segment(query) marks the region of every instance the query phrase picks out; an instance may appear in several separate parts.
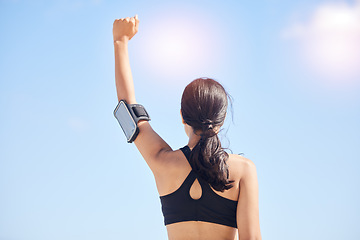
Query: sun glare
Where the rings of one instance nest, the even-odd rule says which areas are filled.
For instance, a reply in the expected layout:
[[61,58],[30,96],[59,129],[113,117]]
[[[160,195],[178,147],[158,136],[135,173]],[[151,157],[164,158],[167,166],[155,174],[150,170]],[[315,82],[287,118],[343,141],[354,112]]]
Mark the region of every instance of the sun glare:
[[151,19],[152,21],[143,26],[143,39],[144,43],[140,46],[141,56],[143,56],[144,65],[151,74],[160,75],[162,79],[167,79],[171,76],[182,77],[191,74],[198,74],[202,69],[209,68],[213,59],[218,58],[221,50],[216,42],[217,29],[216,24],[212,24],[212,20],[204,16],[200,16],[198,12],[193,17],[191,11],[182,14],[180,10],[176,15],[158,17]]

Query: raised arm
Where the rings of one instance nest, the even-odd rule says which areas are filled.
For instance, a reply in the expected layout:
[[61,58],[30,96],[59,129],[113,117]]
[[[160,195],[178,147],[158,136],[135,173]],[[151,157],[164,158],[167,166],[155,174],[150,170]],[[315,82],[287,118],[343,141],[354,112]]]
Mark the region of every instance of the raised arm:
[[114,54],[115,52],[115,78],[117,93],[118,101],[124,99],[130,104],[136,103],[134,87],[132,75],[129,61],[128,48],[128,41],[137,33],[138,29],[139,21],[137,15],[135,17],[129,18],[116,19],[113,24]]
[[[118,101],[122,99],[126,100],[130,104],[136,103],[134,87],[128,53],[128,42],[138,31],[139,21],[137,15],[135,17],[129,18],[116,19],[113,24],[114,51],[115,55],[115,77]],[[139,133],[134,142],[136,146],[153,172],[162,171],[165,165],[163,162],[165,158],[162,155],[172,150],[169,146],[151,127],[147,121],[141,121],[138,123]]]

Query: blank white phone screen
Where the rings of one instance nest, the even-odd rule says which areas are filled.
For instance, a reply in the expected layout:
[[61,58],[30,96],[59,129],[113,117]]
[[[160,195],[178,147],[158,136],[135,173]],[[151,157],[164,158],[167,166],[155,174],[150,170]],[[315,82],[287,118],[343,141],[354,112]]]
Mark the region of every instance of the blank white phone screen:
[[119,106],[119,107],[115,113],[115,115],[120,125],[124,132],[127,139],[128,140],[131,138],[135,131],[136,126],[134,121],[132,117],[131,118],[130,113],[127,108],[123,102],[121,102]]

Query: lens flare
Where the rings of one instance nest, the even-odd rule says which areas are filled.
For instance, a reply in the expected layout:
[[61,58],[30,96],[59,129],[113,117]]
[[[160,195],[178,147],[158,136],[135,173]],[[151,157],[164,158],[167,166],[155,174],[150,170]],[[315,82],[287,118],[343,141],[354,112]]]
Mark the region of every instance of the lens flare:
[[[189,8],[176,10],[177,14],[169,15],[156,16],[148,18],[146,23],[141,28],[142,34],[140,46],[138,50],[141,57],[142,66],[152,75],[164,80],[169,81],[170,77],[179,79],[190,76],[201,77],[214,63],[214,59],[220,58],[221,52],[225,52],[221,48],[221,44],[218,43],[220,34],[219,26],[208,16],[201,12],[189,11]],[[188,82],[188,79],[183,80]]]

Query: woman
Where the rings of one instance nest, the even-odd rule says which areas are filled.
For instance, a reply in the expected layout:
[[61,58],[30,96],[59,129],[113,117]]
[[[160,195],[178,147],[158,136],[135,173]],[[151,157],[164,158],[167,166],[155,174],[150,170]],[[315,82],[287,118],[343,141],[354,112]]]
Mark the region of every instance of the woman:
[[[252,161],[241,156],[227,153],[222,148],[217,134],[225,119],[227,107],[227,95],[223,87],[217,82],[211,79],[200,78],[193,81],[184,90],[181,103],[181,113],[186,134],[189,138],[188,145],[178,150],[173,150],[151,127],[148,121],[138,121],[139,133],[134,142],[153,173],[161,201],[165,223],[170,240],[211,240],[228,239],[253,240],[261,239],[258,204],[258,186],[256,168]],[[124,99],[130,104],[136,103],[133,81],[128,56],[128,42],[138,31],[139,21],[137,16],[114,20],[113,29],[115,60],[115,75],[118,100]]]

